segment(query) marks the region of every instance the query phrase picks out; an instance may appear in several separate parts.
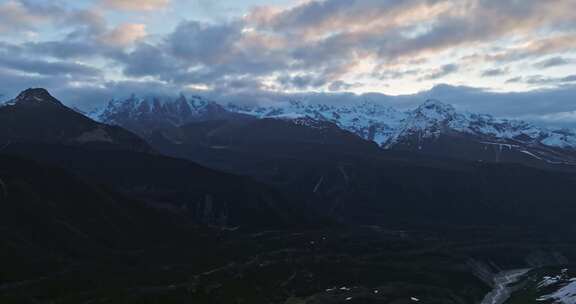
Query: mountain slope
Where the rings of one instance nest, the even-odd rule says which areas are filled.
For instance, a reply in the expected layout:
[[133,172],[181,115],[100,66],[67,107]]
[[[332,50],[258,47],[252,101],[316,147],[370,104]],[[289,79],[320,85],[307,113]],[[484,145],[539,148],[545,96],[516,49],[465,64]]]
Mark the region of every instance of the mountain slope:
[[[0,255],[0,303],[32,303],[32,296],[37,296],[37,300],[62,297],[73,290],[82,291],[92,288],[90,283],[83,283],[82,271],[92,272],[92,279],[110,279],[113,274],[103,275],[90,271],[91,265],[108,265],[128,270],[131,263],[134,272],[144,271],[147,260],[165,259],[165,250],[195,239],[198,235],[191,232],[185,221],[167,212],[154,209],[105,187],[87,181],[60,168],[45,165],[25,159],[1,154],[0,159]],[[190,247],[180,246],[179,251],[193,253]],[[26,292],[38,288],[41,284],[45,286],[42,291]],[[8,300],[11,294],[14,298],[13,302]],[[77,282],[67,277],[76,278]],[[102,266],[101,271],[107,272]]]
[[119,127],[98,123],[67,107],[53,97],[44,89],[29,89],[20,93],[18,97],[4,105],[0,106],[0,140],[3,144],[10,142],[40,142],[90,146],[109,149],[123,149],[146,152],[151,152],[151,148],[141,139],[135,135]]
[[207,166],[239,174],[253,176],[266,183],[270,183],[279,172],[276,168],[283,162],[315,158],[319,155],[367,155],[379,153],[380,150],[376,144],[364,140],[352,133],[341,129],[331,123],[304,118],[291,120],[265,119],[254,120],[212,121],[193,123],[179,127],[155,132],[149,139],[152,146],[165,154],[198,162]]
[[213,170],[185,160],[171,158],[149,152],[154,150],[143,140],[120,127],[113,127],[96,122],[68,108],[54,98],[44,89],[30,89],[23,92],[9,104],[0,108],[0,141],[3,153],[20,156],[54,166],[64,168],[96,183],[105,185],[132,198],[138,199],[157,208],[171,210],[193,222],[223,228],[255,229],[255,228],[290,225],[301,222],[302,217],[292,212],[292,206],[274,190],[249,178]]
[[[330,123],[307,119],[263,119],[249,122],[217,121],[189,124],[168,132],[156,132],[150,143],[158,150],[173,156],[184,158],[218,169],[250,176],[279,190],[293,201],[301,202],[306,213],[317,214],[319,218],[327,218],[348,223],[401,226],[426,226],[432,228],[468,225],[497,225],[505,222],[512,226],[538,227],[544,231],[550,232],[562,226],[561,231],[568,231],[574,227],[563,217],[576,212],[572,202],[574,178],[571,174],[542,170],[516,165],[472,162],[426,155],[409,151],[393,151],[379,149],[376,144],[364,140]],[[306,125],[298,125],[297,121],[307,121]],[[543,208],[543,201],[550,202]]]

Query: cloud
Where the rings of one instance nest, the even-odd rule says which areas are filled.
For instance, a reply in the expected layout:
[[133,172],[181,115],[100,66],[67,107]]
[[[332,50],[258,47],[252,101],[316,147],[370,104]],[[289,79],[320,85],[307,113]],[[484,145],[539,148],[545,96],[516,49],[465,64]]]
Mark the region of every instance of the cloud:
[[20,58],[16,59],[9,59],[4,57],[0,59],[0,67],[25,73],[44,75],[48,76],[53,75],[74,75],[77,81],[79,77],[93,77],[101,75],[101,71],[98,69],[85,64],[58,61],[60,62],[51,62],[39,60],[28,60]]
[[172,79],[170,75],[174,75],[181,67],[175,59],[164,53],[164,50],[157,46],[145,43],[138,44],[134,50],[128,53],[119,53],[117,60],[122,62],[124,65],[124,74],[129,76],[142,77],[150,75],[156,75],[163,79]]
[[491,114],[502,117],[519,118],[528,118],[530,119],[553,113],[572,111],[576,110],[576,105],[573,101],[573,97],[576,92],[576,86],[567,85],[562,87],[542,89],[536,89],[524,92],[510,92],[506,93],[494,92],[480,88],[461,86],[439,85],[428,91],[425,91],[418,94],[420,100],[425,97],[438,99],[448,103],[454,104],[457,108],[474,112]]
[[104,106],[110,99],[117,98],[126,97],[133,93],[144,94],[172,95],[176,92],[180,92],[180,88],[171,85],[164,82],[152,81],[120,81],[88,82],[78,85],[70,82],[66,75],[23,75],[17,72],[0,68],[0,82],[2,85],[0,95],[4,95],[1,100],[11,99],[17,96],[19,92],[25,89],[33,87],[41,87],[48,88],[52,94],[66,104],[86,111],[92,110],[96,107]]
[[522,81],[523,77],[521,76],[516,76],[518,77],[508,78],[510,79],[506,80],[506,83],[518,83]]
[[542,75],[531,75],[529,76],[521,76],[512,78],[506,81],[509,83],[524,83],[532,85],[561,85],[567,83],[576,82],[576,75],[571,75],[558,77],[554,77]]
[[576,73],[575,75],[571,75],[563,77],[561,79],[562,82],[576,82]]
[[75,31],[67,35],[72,39],[74,35],[84,34],[97,32],[102,30],[105,26],[106,21],[99,11],[87,9],[67,9],[60,1],[48,1],[48,2],[32,0],[9,0],[4,3],[0,3],[0,34],[18,34],[24,31],[37,31],[46,30],[50,27],[73,27]]
[[233,53],[235,49],[234,45],[242,36],[241,32],[242,28],[240,23],[233,23],[214,25],[191,21],[181,23],[168,38],[168,46],[173,55],[180,58],[200,63],[221,63],[229,53]]
[[71,59],[88,58],[101,56],[105,57],[109,57],[113,50],[110,49],[108,45],[104,45],[93,39],[83,39],[79,40],[48,41],[40,42],[29,42],[22,44],[19,48],[22,53],[32,56],[48,56],[60,59]]
[[101,36],[101,41],[107,44],[115,46],[127,46],[132,44],[137,41],[142,39],[147,36],[146,25],[144,24],[126,23],[120,25],[112,30],[106,33]]
[[360,0],[349,1],[337,0],[309,1],[304,4],[285,11],[261,10],[257,11],[252,18],[258,24],[262,24],[282,33],[289,33],[304,40],[308,39],[317,43],[316,47],[323,44],[341,47],[339,54],[346,54],[346,49],[362,48],[369,52],[373,52],[383,59],[388,60],[401,56],[409,56],[423,52],[438,51],[452,47],[481,42],[487,42],[496,37],[508,34],[517,34],[526,33],[544,26],[572,18],[563,8],[575,8],[574,3],[568,0],[554,1],[554,5],[540,1],[505,1],[483,0],[451,1],[382,1]]
[[[414,76],[408,71],[431,70],[408,68],[409,60],[439,56],[445,51],[475,46],[490,45],[496,39],[515,36],[519,42],[483,57],[483,61],[496,62],[562,51],[571,45],[571,33],[553,37],[534,39],[534,34],[545,28],[559,27],[575,19],[567,10],[576,6],[572,0],[555,0],[553,5],[534,0],[518,2],[487,0],[431,0],[427,1],[413,0],[327,0],[323,1],[306,1],[289,8],[261,7],[253,10],[242,18],[216,23],[189,21],[183,22],[160,43],[148,43],[147,49],[154,48],[159,62],[147,67],[137,67],[147,61],[130,59],[126,56],[117,56],[127,75],[154,78],[183,85],[201,84],[208,86],[225,83],[229,80],[250,77],[258,84],[274,78],[277,88],[308,89],[312,88],[329,90],[343,87],[335,84],[366,75],[380,75],[379,79],[391,79],[390,75],[405,77]],[[459,71],[458,65],[448,64],[419,77],[422,81],[433,81]],[[505,69],[493,69],[482,74],[485,77],[504,75]],[[146,50],[134,49],[133,54],[141,56]]]
[[295,76],[284,75],[277,78],[277,81],[286,89],[296,89],[305,90],[320,87],[326,85],[326,79],[318,78],[317,75],[308,74],[306,75],[293,75]]
[[574,62],[574,60],[562,57],[555,57],[534,63],[534,67],[541,69],[545,69],[547,68],[566,65],[570,64]]
[[540,38],[538,37],[530,39],[526,42],[520,45],[509,48],[503,51],[484,56],[485,61],[509,62],[538,57],[569,51],[576,48],[576,33],[564,33],[555,36]]
[[20,47],[4,44],[5,45],[0,44],[0,67],[6,71],[9,70],[23,75],[27,74],[47,76],[62,76],[66,75],[73,76],[75,80],[98,77],[103,75],[100,69],[97,68],[84,63],[58,60],[49,60],[23,55]]
[[0,33],[12,33],[27,30],[34,30],[39,26],[51,22],[54,11],[49,12],[49,14],[42,14],[42,12],[33,12],[35,11],[28,8],[31,8],[23,3],[24,2],[13,0],[9,0],[3,3],[0,3]]
[[101,2],[103,5],[105,7],[118,10],[133,11],[152,11],[164,8],[170,4],[170,0],[102,0]]
[[[289,8],[267,6],[254,9],[244,16],[216,22],[183,21],[172,32],[165,35],[148,36],[146,26],[141,23],[126,23],[110,28],[99,10],[64,10],[51,6],[42,6],[44,11],[63,16],[59,22],[71,28],[65,40],[29,42],[20,46],[24,52],[61,59],[81,59],[98,57],[120,68],[126,77],[153,79],[183,86],[198,85],[213,87],[241,82],[283,89],[307,89],[330,90],[351,88],[342,84],[372,76],[384,80],[412,79],[430,82],[460,71],[457,67],[478,60],[486,62],[499,62],[561,52],[576,44],[576,36],[565,27],[576,19],[569,9],[576,8],[574,1],[566,0],[539,1],[453,0],[329,0],[319,1],[310,0],[299,2]],[[449,51],[488,47],[498,39],[514,41],[500,48],[489,51],[488,55],[432,69],[432,62],[413,65],[411,61],[426,59],[437,59]],[[170,5],[168,0],[129,1],[125,0],[99,0],[107,8],[126,10],[154,10]],[[504,69],[484,70],[483,77],[504,75]],[[557,29],[553,37],[537,34],[545,30]],[[29,6],[23,4],[22,8],[30,12]]]
[[483,77],[493,77],[505,75],[509,73],[509,70],[505,68],[496,68],[492,69],[489,69],[482,72],[481,75]]
[[447,64],[442,66],[438,69],[434,71],[430,74],[426,75],[421,78],[423,80],[435,80],[439,79],[456,72],[459,70],[459,66],[455,64]]

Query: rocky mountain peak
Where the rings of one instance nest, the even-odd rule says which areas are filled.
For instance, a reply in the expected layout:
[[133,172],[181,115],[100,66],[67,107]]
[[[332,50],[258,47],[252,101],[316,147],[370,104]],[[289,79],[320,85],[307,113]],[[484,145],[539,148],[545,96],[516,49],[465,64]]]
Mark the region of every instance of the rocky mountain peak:
[[46,89],[40,88],[31,88],[23,91],[14,99],[12,103],[17,104],[49,104],[62,105],[62,103],[52,96]]
[[434,99],[428,99],[413,112],[418,115],[436,120],[443,120],[451,118],[456,114],[456,109],[452,105],[444,103],[438,100]]

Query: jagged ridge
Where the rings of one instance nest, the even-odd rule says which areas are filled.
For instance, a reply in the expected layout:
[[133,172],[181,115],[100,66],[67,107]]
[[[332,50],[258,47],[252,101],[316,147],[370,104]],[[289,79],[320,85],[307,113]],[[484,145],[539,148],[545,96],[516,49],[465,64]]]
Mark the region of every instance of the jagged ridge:
[[256,108],[244,108],[233,106],[227,109],[263,118],[287,118],[306,117],[333,122],[342,128],[353,132],[368,140],[372,140],[385,148],[390,148],[407,136],[417,134],[423,138],[433,138],[449,131],[453,131],[492,139],[513,140],[559,148],[576,149],[576,133],[570,129],[554,130],[538,127],[527,122],[503,119],[499,119],[487,114],[463,113],[457,112],[454,107],[436,100],[428,100],[414,110],[402,112],[390,107],[369,102],[364,102],[357,105],[336,106],[324,105],[307,105],[301,102],[292,102],[282,107]]
[[414,110],[400,111],[391,107],[367,101],[352,105],[311,104],[294,100],[278,106],[262,107],[253,107],[231,104],[224,106],[198,96],[187,98],[182,95],[177,98],[155,97],[139,98],[134,96],[124,101],[113,101],[96,117],[102,122],[120,125],[145,136],[148,131],[178,126],[191,122],[223,119],[248,118],[275,118],[313,125],[312,121],[323,121],[332,123],[345,130],[350,131],[367,140],[373,141],[385,149],[403,149],[426,150],[426,145],[438,140],[442,135],[466,137],[483,147],[480,149],[489,149],[496,145],[500,149],[506,147],[535,160],[553,163],[576,163],[576,158],[572,156],[566,157],[568,152],[571,156],[576,149],[576,134],[573,130],[544,128],[522,121],[496,118],[490,115],[457,111],[453,106],[437,100],[428,100]]
[[224,107],[217,103],[198,96],[187,97],[182,94],[176,98],[151,96],[141,97],[134,95],[124,100],[111,100],[106,107],[90,114],[89,116],[96,120],[110,124],[119,125],[142,135],[146,135],[155,130],[184,125],[191,122],[236,118],[236,114],[225,109]]

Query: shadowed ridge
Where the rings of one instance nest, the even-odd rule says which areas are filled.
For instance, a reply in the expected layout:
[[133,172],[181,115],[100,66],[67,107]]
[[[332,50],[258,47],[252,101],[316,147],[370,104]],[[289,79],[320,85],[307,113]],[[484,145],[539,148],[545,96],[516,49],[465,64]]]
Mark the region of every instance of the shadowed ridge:
[[62,106],[64,105],[61,102],[52,96],[46,89],[42,88],[30,88],[21,92],[13,101],[14,104],[54,104]]

